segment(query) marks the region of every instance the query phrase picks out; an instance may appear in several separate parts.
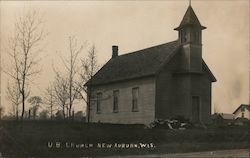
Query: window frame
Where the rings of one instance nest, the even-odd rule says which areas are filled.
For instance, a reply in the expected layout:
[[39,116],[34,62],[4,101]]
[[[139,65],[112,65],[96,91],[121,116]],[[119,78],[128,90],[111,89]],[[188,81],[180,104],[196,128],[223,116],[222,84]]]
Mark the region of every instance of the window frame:
[[[113,90],[113,113],[118,113],[119,111],[119,92],[120,94],[119,90]],[[117,96],[116,94],[117,92]]]
[[[139,87],[135,87],[133,88],[132,89],[132,112],[139,112]],[[136,100],[136,106],[135,106],[134,102],[135,103]],[[137,91],[137,96],[136,93],[136,89]],[[135,94],[134,92],[135,90]]]
[[187,42],[187,34],[185,29],[184,29],[182,30],[181,31],[181,43],[183,43]]
[[[96,96],[97,94],[96,108],[96,113],[99,114],[100,114],[102,110],[101,111],[101,106],[102,94],[103,96],[102,92],[97,92]],[[100,96],[100,97],[99,98],[99,96]]]
[[201,44],[201,32],[199,30],[195,30],[194,33],[194,42],[200,44]]

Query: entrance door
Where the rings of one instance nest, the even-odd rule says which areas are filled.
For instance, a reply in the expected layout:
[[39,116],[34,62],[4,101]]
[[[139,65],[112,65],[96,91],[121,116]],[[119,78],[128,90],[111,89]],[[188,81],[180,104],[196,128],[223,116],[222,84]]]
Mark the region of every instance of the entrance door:
[[192,121],[195,122],[200,122],[200,97],[198,96],[193,96],[192,99]]

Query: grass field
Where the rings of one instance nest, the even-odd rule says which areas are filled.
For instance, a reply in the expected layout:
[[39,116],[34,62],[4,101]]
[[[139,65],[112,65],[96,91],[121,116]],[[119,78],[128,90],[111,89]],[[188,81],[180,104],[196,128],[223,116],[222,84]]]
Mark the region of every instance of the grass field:
[[26,121],[22,123],[14,121],[0,121],[0,152],[7,158],[26,158],[30,157],[41,158],[60,158],[89,157],[113,155],[126,155],[130,154],[134,155],[141,154],[151,154],[158,153],[158,154],[202,151],[213,150],[229,149],[250,148],[249,140],[250,136],[250,131],[248,127],[232,127],[199,129],[177,130],[155,129],[145,129],[140,125],[122,125],[100,124],[88,124],[81,122],[46,121]]

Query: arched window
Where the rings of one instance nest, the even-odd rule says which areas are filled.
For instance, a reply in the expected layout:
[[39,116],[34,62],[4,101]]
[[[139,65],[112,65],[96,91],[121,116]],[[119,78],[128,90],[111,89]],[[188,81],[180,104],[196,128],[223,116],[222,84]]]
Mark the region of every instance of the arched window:
[[187,40],[187,35],[185,29],[183,32],[184,42],[188,41]]

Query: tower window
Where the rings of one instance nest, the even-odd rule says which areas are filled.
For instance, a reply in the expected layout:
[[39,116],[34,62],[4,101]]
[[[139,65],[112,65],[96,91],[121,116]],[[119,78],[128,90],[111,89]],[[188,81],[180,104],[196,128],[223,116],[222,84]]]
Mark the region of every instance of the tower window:
[[200,32],[197,30],[194,32],[194,42],[199,43],[201,42]]
[[180,33],[181,43],[183,43],[187,41],[187,35],[185,30],[181,30]]
[[184,42],[188,41],[187,40],[187,35],[185,30],[184,32]]
[[182,30],[181,33],[181,42],[186,42],[187,40],[187,35],[185,30]]

